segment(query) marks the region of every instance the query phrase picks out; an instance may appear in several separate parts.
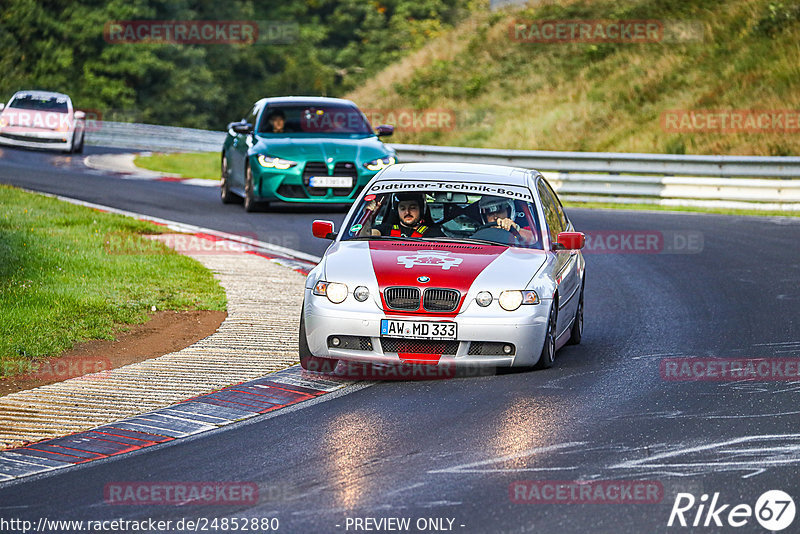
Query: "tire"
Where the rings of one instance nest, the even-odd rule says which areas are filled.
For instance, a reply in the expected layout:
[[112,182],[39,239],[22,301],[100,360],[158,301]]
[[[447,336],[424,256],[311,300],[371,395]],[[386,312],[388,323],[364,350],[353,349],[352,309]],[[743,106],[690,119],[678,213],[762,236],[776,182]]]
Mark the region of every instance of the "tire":
[[539,361],[535,364],[534,369],[540,370],[549,368],[553,366],[555,358],[555,351],[557,320],[557,312],[558,304],[555,298],[552,302],[549,314],[547,332]]
[[260,210],[266,208],[267,204],[262,202],[256,201],[255,196],[253,178],[251,168],[247,164],[245,172],[246,176],[245,181],[245,187],[244,208],[246,212],[255,212]]
[[332,373],[335,369],[338,363],[339,359],[322,358],[313,356],[310,351],[308,344],[305,327],[304,312],[301,312],[299,334],[298,344],[300,365],[305,370],[324,373]]
[[221,174],[220,197],[223,204],[230,204],[237,201],[238,197],[231,192],[228,180],[229,176],[229,171],[226,156],[223,155],[221,163]]
[[584,301],[584,290],[582,285],[580,293],[578,305],[573,323],[571,329],[570,337],[566,344],[570,345],[577,345],[581,342],[584,324],[583,323]]

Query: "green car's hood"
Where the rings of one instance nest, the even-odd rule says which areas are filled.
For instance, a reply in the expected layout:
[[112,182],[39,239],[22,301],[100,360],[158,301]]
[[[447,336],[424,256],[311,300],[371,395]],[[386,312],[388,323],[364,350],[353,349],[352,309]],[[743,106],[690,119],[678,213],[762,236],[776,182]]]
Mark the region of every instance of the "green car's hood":
[[376,137],[370,137],[359,139],[338,138],[284,137],[280,138],[272,137],[258,137],[258,142],[252,149],[252,154],[263,154],[299,162],[314,161],[350,161],[362,164],[371,160],[389,155],[394,155],[394,151],[385,145]]

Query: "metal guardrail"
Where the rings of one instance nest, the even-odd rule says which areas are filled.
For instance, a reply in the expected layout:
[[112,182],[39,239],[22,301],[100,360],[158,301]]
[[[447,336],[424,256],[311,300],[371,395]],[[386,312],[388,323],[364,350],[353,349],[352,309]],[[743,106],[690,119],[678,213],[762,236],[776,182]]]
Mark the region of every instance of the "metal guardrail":
[[[716,156],[573,152],[491,149],[400,144],[392,144],[402,162],[420,161],[457,162],[508,165],[539,170],[546,176],[562,198],[566,200],[754,209],[792,211],[800,211],[800,157]],[[103,122],[87,134],[87,144],[155,151],[220,151],[226,133],[183,128],[126,123]]]

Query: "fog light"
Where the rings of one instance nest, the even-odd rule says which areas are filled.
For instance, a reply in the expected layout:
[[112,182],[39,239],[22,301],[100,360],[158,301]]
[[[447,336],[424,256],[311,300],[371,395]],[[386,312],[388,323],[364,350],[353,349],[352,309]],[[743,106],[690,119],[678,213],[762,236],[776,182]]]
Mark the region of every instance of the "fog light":
[[482,291],[476,295],[476,301],[480,306],[485,307],[492,303],[493,298],[490,292],[486,291]]
[[367,287],[363,286],[358,286],[354,291],[354,297],[358,302],[363,302],[367,299],[369,295],[369,291]]
[[334,337],[332,338],[331,339],[331,345],[335,347],[336,347],[340,346],[341,342],[341,341],[338,337]]
[[511,354],[513,350],[513,347],[509,344],[505,344],[503,347],[503,352],[506,354]]

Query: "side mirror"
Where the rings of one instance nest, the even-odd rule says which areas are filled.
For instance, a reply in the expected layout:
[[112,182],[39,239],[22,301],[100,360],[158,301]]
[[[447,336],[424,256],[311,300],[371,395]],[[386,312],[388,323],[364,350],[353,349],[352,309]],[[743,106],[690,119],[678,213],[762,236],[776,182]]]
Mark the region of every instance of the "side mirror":
[[1,111],[5,108],[5,104],[4,103],[0,103],[0,111]]
[[314,220],[312,223],[312,233],[314,237],[328,239],[334,239],[338,235],[334,233],[334,226],[333,222],[324,220]]
[[391,136],[394,131],[394,126],[390,125],[379,125],[375,130],[377,137],[386,136]]
[[74,112],[74,118],[77,120],[84,120],[86,115],[84,111],[83,111],[78,110]]
[[583,248],[585,244],[585,234],[578,232],[560,232],[557,237],[557,242],[553,244],[554,250],[579,250]]
[[243,120],[240,122],[231,124],[232,128],[231,128],[235,133],[242,134],[249,134],[253,132],[253,125]]

